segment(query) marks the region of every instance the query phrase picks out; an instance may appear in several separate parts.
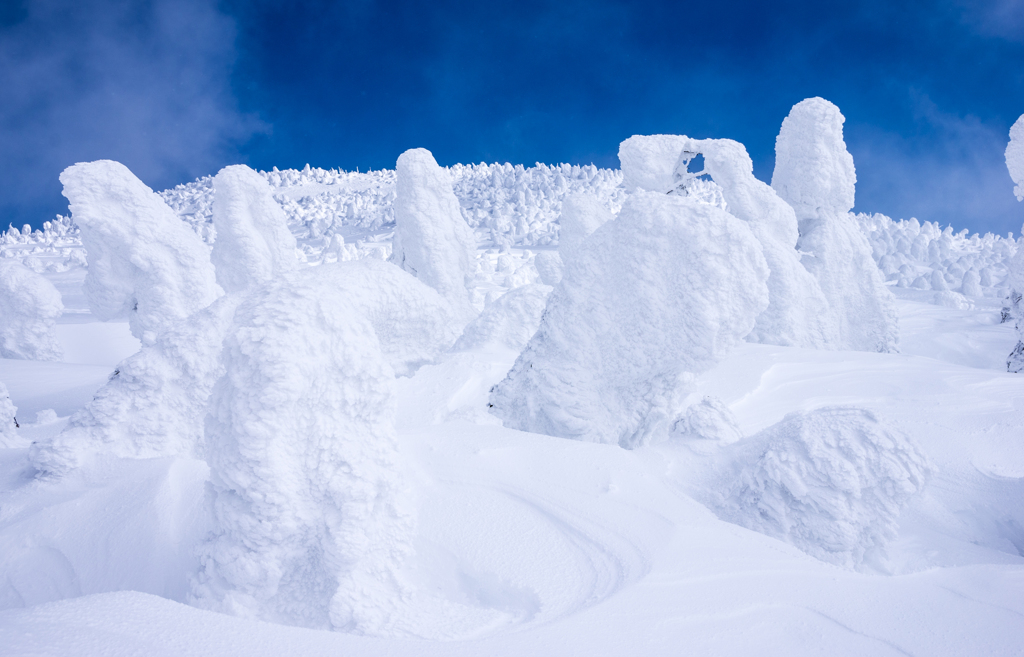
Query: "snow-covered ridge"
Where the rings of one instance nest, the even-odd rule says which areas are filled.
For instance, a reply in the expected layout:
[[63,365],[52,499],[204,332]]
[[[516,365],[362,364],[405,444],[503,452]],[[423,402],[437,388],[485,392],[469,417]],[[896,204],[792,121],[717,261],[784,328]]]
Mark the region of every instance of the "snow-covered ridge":
[[[479,246],[500,250],[557,248],[562,201],[568,196],[582,192],[597,198],[616,214],[629,193],[622,187],[622,171],[591,166],[537,164],[530,168],[519,164],[465,164],[448,167],[463,216],[476,233]],[[307,167],[303,169],[274,170],[260,173],[269,183],[309,264],[371,256],[381,258],[388,256],[394,226],[395,170],[357,172]],[[1012,235],[976,234],[940,227],[937,222],[891,219],[883,214],[859,214],[855,216],[873,248],[873,256],[891,286],[941,291],[954,290],[972,298],[1003,298],[1008,294],[1006,261],[1016,253],[1017,242]],[[0,235],[0,257],[17,258],[36,272],[61,272],[86,263],[77,225],[67,216],[58,216],[39,230],[12,227]],[[212,220],[213,176],[207,176],[158,193],[166,203],[210,245],[216,238]],[[520,276],[524,284],[536,277]]]

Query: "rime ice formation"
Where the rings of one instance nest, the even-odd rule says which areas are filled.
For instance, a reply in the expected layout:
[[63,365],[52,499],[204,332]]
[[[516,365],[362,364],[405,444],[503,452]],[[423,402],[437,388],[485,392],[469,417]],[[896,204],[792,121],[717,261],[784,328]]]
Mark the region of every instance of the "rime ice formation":
[[18,437],[16,431],[15,421],[17,410],[10,398],[8,390],[4,384],[0,381],[0,448],[14,447],[18,442]]
[[476,242],[473,232],[462,217],[458,200],[453,193],[450,174],[438,165],[429,151],[423,148],[407,150],[397,160],[396,196],[394,201],[395,227],[392,261],[406,271],[411,273],[451,302],[459,315],[468,320],[474,312],[470,304],[469,290],[473,284],[475,270]]
[[853,208],[856,180],[853,159],[846,149],[842,129],[844,118],[836,106],[822,98],[810,98],[795,105],[784,121],[776,142],[776,163],[771,186],[796,212],[801,236],[796,248],[805,253],[802,260],[805,266],[817,279],[831,310],[831,321],[838,329],[840,349],[889,352],[896,351],[898,343],[898,321],[894,300],[873,260],[871,247],[849,212]]
[[1015,184],[1014,193],[1018,201],[1024,201],[1024,114],[1013,124],[1010,130],[1010,140],[1005,151],[1005,159],[1011,178]]
[[722,518],[787,542],[820,559],[846,566],[857,566],[881,557],[887,544],[896,536],[898,516],[909,499],[923,488],[930,469],[923,455],[902,434],[885,426],[871,411],[854,408],[831,407],[805,413],[794,413],[757,435],[729,448],[729,464],[721,474],[721,494],[713,503]]
[[209,257],[215,266],[217,283],[228,293],[243,292],[273,279],[275,275],[296,269],[298,265],[295,252],[296,242],[287,225],[287,218],[279,203],[273,199],[271,187],[264,178],[247,166],[236,165],[224,168],[214,177],[213,221],[216,231],[216,239]]
[[679,167],[686,145],[690,140],[686,136],[670,135],[652,135],[648,136],[633,136],[620,143],[618,154],[623,175],[623,186],[632,192],[638,189],[664,193],[672,192],[683,180]]
[[511,370],[491,394],[492,411],[511,428],[632,448],[644,444],[666,421],[682,377],[709,369],[753,328],[757,315],[768,305],[767,268],[760,247],[746,224],[717,208],[687,198],[637,190],[616,217],[589,237],[575,259],[567,263],[562,281],[551,294],[538,330]]
[[225,296],[190,317],[164,329],[157,340],[123,361],[89,403],[73,415],[62,432],[49,439],[34,443],[30,451],[32,465],[45,477],[61,477],[99,455],[127,458],[147,458],[167,456],[198,457],[201,453],[206,406],[212,387],[224,372],[220,354],[224,335],[231,322],[238,300],[236,296]]
[[394,372],[386,361],[373,326],[347,293],[338,291],[330,265],[289,274],[254,292],[239,308],[225,344],[226,373],[213,392],[206,428],[214,536],[201,548],[202,568],[193,581],[191,601],[196,605],[235,614],[294,625],[374,634],[384,632],[403,593],[397,569],[410,548],[413,520],[403,505],[394,428]]
[[207,249],[200,238],[149,188],[120,163],[103,160],[72,165],[60,175],[75,223],[80,227],[82,243],[88,252],[89,266],[84,288],[93,313],[102,320],[126,317],[133,333],[145,345],[153,344],[161,332],[178,321],[209,305],[219,294]]
[[56,321],[64,311],[60,293],[48,279],[15,261],[1,260],[0,265],[0,357],[16,359],[59,361],[62,357],[62,350],[56,337]]
[[453,349],[457,351],[475,349],[487,346],[498,346],[519,352],[524,348],[535,333],[540,322],[551,287],[539,284],[528,284],[511,290],[489,304],[479,316],[467,325]]
[[543,284],[549,286],[556,286],[561,279],[563,267],[563,263],[560,255],[556,252],[543,251],[536,254],[534,258],[534,265]]

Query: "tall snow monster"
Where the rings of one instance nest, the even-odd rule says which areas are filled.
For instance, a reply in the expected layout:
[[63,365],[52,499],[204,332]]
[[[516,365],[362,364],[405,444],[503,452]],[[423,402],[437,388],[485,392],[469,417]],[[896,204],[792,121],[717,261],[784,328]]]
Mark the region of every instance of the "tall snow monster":
[[[1009,282],[1011,289],[1011,313],[1016,323],[1018,343],[1007,359],[1007,371],[1016,373],[1024,370],[1024,304],[1021,300],[1024,290],[1024,249],[1019,246],[1017,252],[1009,264]],[[1015,184],[1014,193],[1019,201],[1024,201],[1024,114],[1011,126],[1009,143],[1005,151],[1005,159],[1011,178]]]
[[838,328],[839,348],[893,353],[898,347],[898,318],[893,297],[886,287],[882,275],[872,257],[871,247],[850,212],[854,205],[856,176],[853,159],[847,150],[843,137],[844,118],[838,107],[825,99],[814,97],[796,104],[784,121],[776,142],[776,162],[771,186],[795,211],[799,224],[800,237],[796,247],[803,253],[802,262],[817,280],[830,308],[830,321]]

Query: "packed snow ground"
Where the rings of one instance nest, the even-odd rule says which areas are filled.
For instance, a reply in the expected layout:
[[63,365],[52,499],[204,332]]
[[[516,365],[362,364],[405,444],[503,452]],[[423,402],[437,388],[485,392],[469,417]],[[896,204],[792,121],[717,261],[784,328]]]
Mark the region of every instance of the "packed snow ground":
[[[77,164],[62,176],[77,224],[60,217],[38,232],[12,229],[0,239],[4,348],[0,376],[0,637],[2,654],[610,654],[1014,654],[1024,642],[1024,384],[1006,356],[1021,350],[1022,253],[1015,240],[873,215],[850,215],[855,181],[838,108],[820,98],[799,103],[783,126],[774,186],[757,181],[741,143],[674,136],[635,137],[622,144],[623,172],[562,166],[461,165],[444,170],[422,148],[405,153],[396,172],[280,171],[258,174],[241,167],[156,195],[115,162]],[[1015,181],[1020,168],[1013,140],[1006,159]]]

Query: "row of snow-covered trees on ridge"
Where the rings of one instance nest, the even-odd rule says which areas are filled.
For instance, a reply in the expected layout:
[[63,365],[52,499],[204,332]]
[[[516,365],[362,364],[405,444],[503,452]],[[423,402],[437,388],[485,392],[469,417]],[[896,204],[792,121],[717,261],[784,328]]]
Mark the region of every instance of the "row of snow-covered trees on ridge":
[[[776,169],[771,187],[753,177],[751,160],[738,142],[665,135],[630,138],[619,147],[626,198],[617,215],[592,195],[566,198],[559,252],[537,261],[546,285],[524,285],[481,311],[472,302],[475,244],[447,172],[423,149],[408,151],[397,160],[393,258],[301,266],[285,215],[265,178],[245,167],[227,167],[214,178],[212,211],[216,237],[212,249],[121,164],[106,161],[74,165],[60,177],[90,258],[85,290],[94,313],[103,318],[125,317],[142,344],[59,435],[31,446],[30,459],[44,482],[107,458],[189,457],[205,459],[210,467],[209,506],[213,532],[200,549],[202,568],[192,575],[191,602],[207,608],[305,626],[371,633],[391,632],[416,593],[400,574],[416,525],[396,463],[394,380],[492,337],[522,352],[506,378],[491,392],[491,409],[508,427],[632,448],[675,437],[720,443],[735,491],[708,504],[732,520],[810,547],[833,528],[834,500],[793,488],[773,460],[807,452],[818,456],[801,467],[828,480],[828,468],[844,462],[857,481],[843,482],[844,534],[828,537],[825,558],[854,566],[890,538],[901,507],[922,485],[928,468],[914,447],[866,411],[827,409],[789,419],[753,442],[763,446],[755,458],[742,449],[726,407],[713,401],[694,405],[693,381],[743,340],[816,349],[896,350],[899,337],[892,297],[852,214],[855,172],[842,137],[843,117],[835,106],[818,97],[795,105],[778,136]],[[704,156],[704,173],[687,171],[697,154]],[[720,190],[710,194],[705,172]]]

